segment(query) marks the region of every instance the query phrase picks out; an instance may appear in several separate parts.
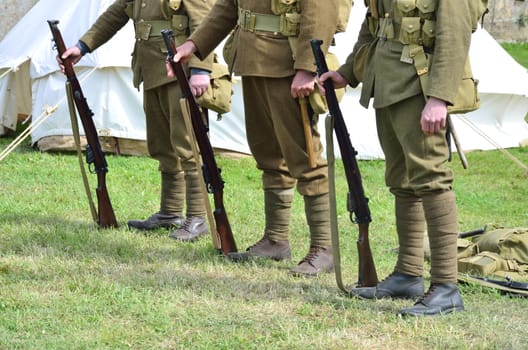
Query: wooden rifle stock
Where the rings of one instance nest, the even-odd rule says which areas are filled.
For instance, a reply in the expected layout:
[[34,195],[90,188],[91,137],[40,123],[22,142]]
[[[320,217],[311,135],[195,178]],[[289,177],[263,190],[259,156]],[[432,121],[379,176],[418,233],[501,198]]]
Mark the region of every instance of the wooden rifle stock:
[[[81,120],[87,141],[86,152],[87,164],[93,164],[93,172],[97,174],[97,186],[96,191],[98,202],[98,226],[105,228],[118,226],[108,193],[106,186],[106,174],[108,171],[107,163],[99,141],[97,132],[92,118],[93,114],[88,105],[77,78],[70,58],[63,59],[65,74],[72,90],[73,99]],[[58,27],[59,20],[47,20],[60,58],[66,50],[66,48],[61,33]]]
[[169,29],[161,31],[168,51],[168,57],[171,68],[176,77],[184,98],[188,101],[193,130],[199,147],[202,159],[202,170],[208,193],[213,193],[215,209],[213,213],[217,229],[220,239],[221,251],[226,255],[233,252],[237,252],[237,248],[223,203],[223,192],[224,182],[221,176],[221,171],[218,167],[215,160],[214,152],[207,134],[208,130],[201,116],[200,109],[192,93],[183,67],[180,62],[174,62],[173,58],[176,53],[176,49],[173,38],[173,31]]
[[[376,286],[378,279],[369,243],[369,224],[372,220],[368,203],[368,198],[365,197],[359,169],[356,157],[357,152],[353,147],[342,115],[332,81],[328,78],[324,83],[325,93],[330,115],[334,118],[335,132],[339,146],[344,167],[349,191],[347,198],[347,208],[350,213],[351,221],[358,224],[359,232],[357,243],[358,254],[359,258],[359,270],[357,287],[369,287]],[[323,41],[313,38],[310,42],[315,59],[318,75],[325,73],[328,69],[324,54],[320,47]]]

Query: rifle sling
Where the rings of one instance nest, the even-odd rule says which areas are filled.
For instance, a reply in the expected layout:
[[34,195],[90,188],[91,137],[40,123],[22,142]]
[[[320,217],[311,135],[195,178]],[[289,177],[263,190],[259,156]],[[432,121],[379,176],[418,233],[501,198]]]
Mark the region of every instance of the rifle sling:
[[93,199],[86,171],[84,164],[82,152],[80,143],[79,124],[78,126],[76,111],[73,98],[73,94],[71,85],[67,80],[65,85],[69,111],[71,122],[73,139],[74,139],[79,162],[82,178],[88,201],[90,209],[94,222],[98,223],[98,216]]
[[346,293],[350,295],[350,291],[344,285],[342,277],[340,252],[339,235],[338,229],[336,196],[335,181],[335,161],[333,137],[334,125],[334,117],[329,114],[325,119],[326,141],[326,146],[328,169],[329,193],[330,224],[331,230],[332,252],[333,252],[334,268],[336,282],[339,288]]
[[[192,124],[188,102],[186,98],[180,98],[180,104],[182,113],[185,124],[186,129],[189,136],[194,158],[198,167],[202,166],[200,155],[196,141],[194,131]],[[214,248],[221,251],[221,243],[219,234],[216,228],[216,223],[213,216],[211,205],[208,192],[204,181],[200,181],[200,185],[205,204],[212,240]]]

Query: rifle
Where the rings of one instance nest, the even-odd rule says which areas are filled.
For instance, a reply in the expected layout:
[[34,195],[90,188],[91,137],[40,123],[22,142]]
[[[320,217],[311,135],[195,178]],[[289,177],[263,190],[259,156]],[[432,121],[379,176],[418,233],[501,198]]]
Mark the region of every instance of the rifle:
[[468,238],[479,235],[485,233],[486,229],[486,226],[482,227],[484,228],[480,228],[473,230],[469,231],[460,233],[458,234],[458,238]]
[[202,171],[208,192],[213,194],[215,207],[213,212],[217,230],[220,238],[221,250],[226,255],[233,252],[237,252],[237,248],[223,203],[223,194],[224,182],[221,176],[221,169],[217,166],[213,150],[208,135],[208,130],[202,118],[200,109],[192,93],[185,73],[181,62],[174,62],[173,57],[177,51],[174,43],[172,30],[169,29],[160,31],[167,47],[168,54],[168,58],[172,70],[176,77],[182,92],[183,96],[188,102],[192,125],[202,158]]
[[486,277],[482,276],[458,273],[458,280],[465,283],[473,283],[481,285],[485,287],[497,289],[507,294],[514,294],[522,296],[528,296],[528,282],[513,281],[510,277],[505,277],[504,280],[493,279]]
[[[359,234],[357,241],[357,245],[359,262],[359,270],[357,287],[372,287],[377,285],[378,279],[368,239],[369,224],[372,220],[368,203],[368,198],[365,197],[358,165],[356,158],[357,151],[353,148],[339,105],[335,92],[332,81],[329,79],[324,82],[324,86],[326,93],[326,98],[329,109],[329,114],[328,118],[334,123],[336,136],[340,149],[349,191],[347,197],[347,210],[349,211],[351,221],[358,224]],[[323,53],[321,49],[322,40],[314,39],[310,41],[315,60],[318,76],[328,71],[328,67]],[[334,251],[334,254],[339,252]]]
[[[99,226],[105,228],[118,226],[108,193],[106,186],[106,175],[108,168],[104,153],[101,147],[93,120],[93,114],[88,105],[76,76],[71,58],[63,59],[64,68],[67,81],[71,87],[72,95],[81,120],[87,141],[86,150],[86,160],[89,166],[93,164],[93,169],[89,170],[97,175],[97,186],[96,191],[98,202],[98,213],[97,222]],[[66,50],[66,48],[61,33],[58,27],[59,20],[47,20],[60,58]]]

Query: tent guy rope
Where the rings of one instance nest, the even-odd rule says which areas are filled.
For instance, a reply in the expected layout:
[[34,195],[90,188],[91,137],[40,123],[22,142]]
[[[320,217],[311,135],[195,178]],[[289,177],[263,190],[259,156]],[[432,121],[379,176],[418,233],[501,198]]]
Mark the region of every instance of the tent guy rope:
[[513,161],[517,165],[524,170],[526,176],[528,177],[528,166],[521,161],[501,146],[494,140],[480,129],[475,123],[468,119],[466,115],[457,115],[457,117],[465,123],[477,133],[501,152]]
[[[58,108],[66,99],[66,94],[55,105],[51,106],[45,106],[44,110],[28,127],[4,149],[0,155],[0,162],[5,158],[21,143],[35,130],[55,112]],[[95,66],[82,77],[81,82],[83,82],[100,66]]]

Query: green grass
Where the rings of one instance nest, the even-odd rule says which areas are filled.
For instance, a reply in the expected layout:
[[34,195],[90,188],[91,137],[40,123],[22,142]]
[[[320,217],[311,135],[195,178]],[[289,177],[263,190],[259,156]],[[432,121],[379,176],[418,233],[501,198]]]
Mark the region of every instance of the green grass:
[[[308,280],[290,277],[286,271],[308,250],[307,232],[301,199],[296,193],[291,222],[292,262],[267,262],[231,263],[217,254],[209,238],[190,244],[177,243],[167,237],[167,231],[159,230],[146,235],[125,228],[128,219],[145,217],[159,208],[159,180],[155,161],[145,157],[107,156],[110,170],[107,179],[110,196],[120,227],[116,229],[99,230],[92,222],[75,154],[41,153],[24,144],[0,163],[0,349],[325,349],[525,349],[528,332],[526,325],[527,299],[511,298],[477,286],[461,285],[466,312],[433,318],[399,319],[395,311],[410,304],[404,301],[361,301],[349,298],[339,291],[331,274]],[[468,231],[490,223],[507,227],[528,226],[526,203],[528,196],[528,179],[523,170],[499,151],[468,152],[469,169],[463,170],[456,157],[450,165],[456,173],[455,187],[458,201],[460,231]],[[240,251],[260,237],[264,221],[260,174],[251,158],[236,159],[217,157],[225,182],[225,207]],[[383,161],[360,161],[359,165],[373,218],[370,228],[370,239],[379,277],[391,272],[397,257],[392,251],[396,244],[392,199],[383,184]],[[356,227],[349,220],[343,195],[347,188],[342,166],[338,160],[336,174],[342,264],[345,282],[353,283],[357,277]],[[506,49],[527,67],[526,46],[505,44]],[[524,164],[528,164],[528,148],[508,150]],[[4,149],[13,138],[0,138],[0,149]]]
[[523,42],[525,43],[501,43],[501,46],[511,55],[516,59],[516,61],[525,67],[528,68],[528,42]]
[[[528,332],[525,324],[528,305],[525,299],[510,298],[476,286],[461,286],[467,312],[432,318],[400,319],[395,315],[398,309],[409,305],[408,301],[362,301],[349,298],[339,291],[332,273],[313,279],[300,279],[289,276],[288,269],[306,254],[308,247],[308,230],[304,219],[302,199],[296,193],[291,224],[292,262],[256,261],[240,264],[227,261],[216,252],[209,237],[192,244],[179,243],[168,238],[165,230],[154,231],[147,235],[125,228],[128,219],[145,217],[159,208],[159,186],[156,162],[146,157],[109,156],[108,188],[120,228],[98,230],[91,220],[75,154],[41,153],[22,144],[0,164],[0,349],[343,349],[347,348],[390,349],[525,349]],[[468,153],[469,169],[464,171],[455,157],[450,166],[455,170],[460,230],[467,231],[492,223],[508,227],[527,226],[528,180],[523,170],[498,151]],[[261,236],[264,221],[260,174],[251,158],[234,159],[219,156],[217,160],[225,181],[225,205],[239,250],[243,249]],[[359,161],[373,219],[370,229],[370,239],[379,276],[383,277],[392,271],[397,256],[391,251],[396,245],[392,199],[383,185],[383,161]],[[349,220],[345,207],[346,186],[342,165],[337,161],[338,204],[342,262],[345,282],[353,283],[357,275],[356,228]],[[526,165],[528,161],[528,148],[509,150]],[[4,149],[12,138],[1,138],[0,149]]]

